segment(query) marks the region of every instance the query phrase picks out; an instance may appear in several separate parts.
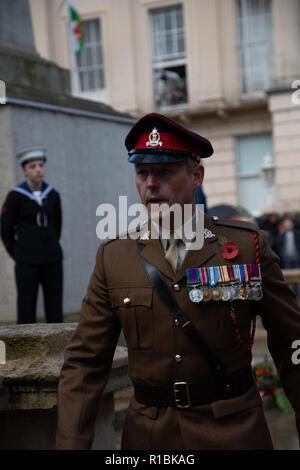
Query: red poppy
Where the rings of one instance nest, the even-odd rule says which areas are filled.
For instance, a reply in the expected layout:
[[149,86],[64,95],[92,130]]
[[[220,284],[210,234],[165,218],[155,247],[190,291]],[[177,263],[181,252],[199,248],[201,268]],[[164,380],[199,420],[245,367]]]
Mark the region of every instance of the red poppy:
[[225,259],[231,259],[235,258],[238,254],[238,250],[235,243],[233,242],[228,242],[222,245],[222,254]]

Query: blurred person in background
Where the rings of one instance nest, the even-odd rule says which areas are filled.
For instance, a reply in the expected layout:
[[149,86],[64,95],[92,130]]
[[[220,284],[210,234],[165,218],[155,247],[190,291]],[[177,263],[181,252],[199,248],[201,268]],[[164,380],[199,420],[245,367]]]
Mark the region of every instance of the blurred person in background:
[[280,217],[275,213],[270,213],[261,218],[257,218],[256,221],[260,229],[264,230],[266,232],[268,239],[269,245],[273,251],[277,254],[278,254],[278,246],[277,242],[279,233],[279,229]]
[[60,196],[54,188],[43,181],[45,173],[46,153],[45,149],[37,148],[31,148],[20,151],[17,155],[26,179],[23,183],[13,188],[6,197],[1,214],[1,238],[8,253],[15,262],[15,275],[17,291],[17,324],[36,323],[36,307],[39,283],[43,287],[45,315],[48,323],[59,323],[63,321],[62,310],[62,283],[63,279],[62,266],[62,251],[59,243],[62,221]]
[[295,229],[294,223],[292,219],[289,217],[283,220],[280,226],[280,231],[277,237],[276,244],[276,250],[280,258],[280,262],[282,269],[295,269],[300,267],[300,231]]

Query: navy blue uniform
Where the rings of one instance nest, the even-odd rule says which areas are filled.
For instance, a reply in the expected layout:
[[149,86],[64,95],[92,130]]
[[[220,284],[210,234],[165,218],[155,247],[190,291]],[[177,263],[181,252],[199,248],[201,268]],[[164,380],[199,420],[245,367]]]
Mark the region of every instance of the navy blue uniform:
[[44,292],[44,301],[46,320],[50,322],[62,322],[62,252],[59,242],[62,222],[60,196],[53,187],[43,182],[39,201],[25,182],[10,191],[3,206],[1,216],[1,238],[9,254],[16,262],[15,270],[18,295],[18,323],[34,323],[36,319],[36,306],[38,287],[41,282]]

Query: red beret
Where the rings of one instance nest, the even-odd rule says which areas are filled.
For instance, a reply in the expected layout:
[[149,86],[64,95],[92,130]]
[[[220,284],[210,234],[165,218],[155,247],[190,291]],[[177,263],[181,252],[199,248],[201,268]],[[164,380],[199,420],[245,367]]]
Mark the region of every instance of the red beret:
[[205,158],[213,155],[213,149],[211,143],[205,138],[187,129],[164,116],[156,113],[152,113],[144,116],[135,124],[126,137],[125,144],[129,154],[129,161],[135,163],[151,163],[174,162],[186,159],[188,157],[198,157]]

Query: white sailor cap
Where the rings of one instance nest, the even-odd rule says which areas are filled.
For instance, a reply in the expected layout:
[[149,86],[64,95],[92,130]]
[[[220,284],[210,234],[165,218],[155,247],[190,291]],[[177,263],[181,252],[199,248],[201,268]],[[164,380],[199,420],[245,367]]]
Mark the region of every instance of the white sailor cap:
[[35,147],[30,147],[32,148],[28,148],[20,150],[16,155],[16,156],[19,160],[20,164],[23,166],[25,162],[26,162],[33,159],[42,159],[47,160],[46,154],[46,150],[45,148]]

